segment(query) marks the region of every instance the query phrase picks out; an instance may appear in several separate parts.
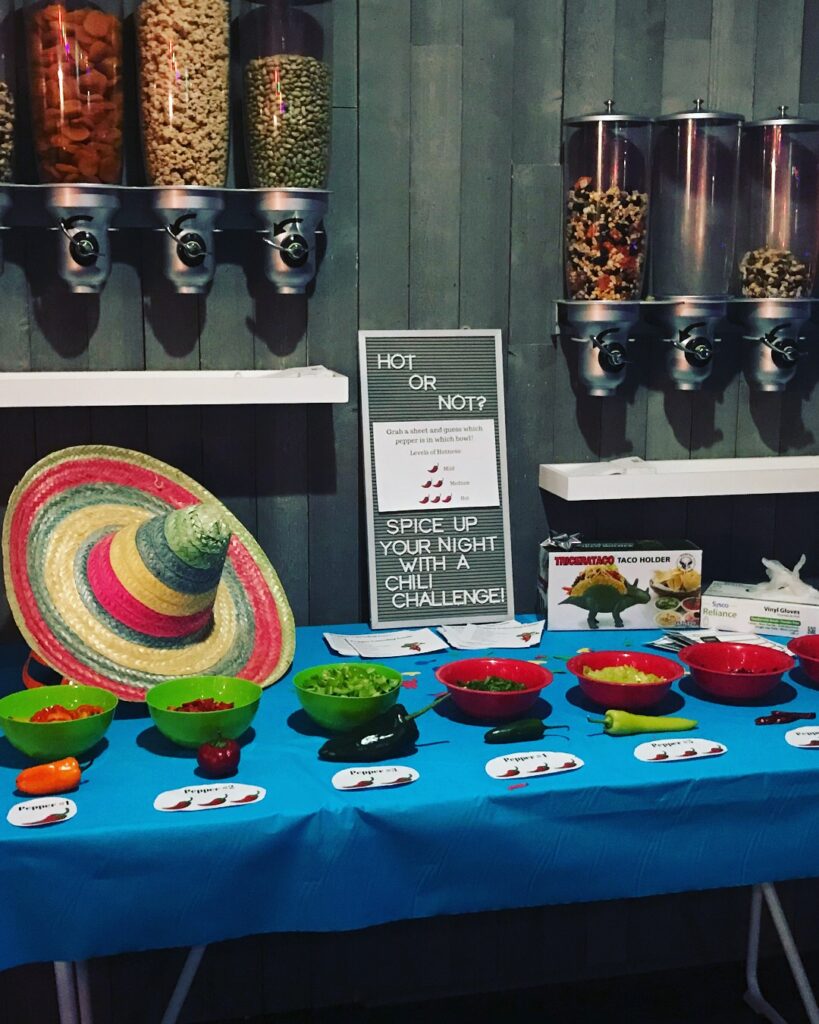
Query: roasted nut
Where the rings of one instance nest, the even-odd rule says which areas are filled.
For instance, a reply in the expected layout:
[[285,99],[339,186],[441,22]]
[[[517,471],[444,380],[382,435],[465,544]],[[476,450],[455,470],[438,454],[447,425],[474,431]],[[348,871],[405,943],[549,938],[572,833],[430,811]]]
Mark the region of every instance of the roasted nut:
[[253,187],[284,187],[323,188],[326,181],[329,158],[331,108],[330,103],[330,70],[327,64],[315,58],[292,54],[281,54],[251,60],[245,70],[245,110],[250,176]]
[[141,69],[140,88],[144,154],[149,183],[159,185],[225,186],[227,172],[229,133],[229,0],[142,0],[138,11],[137,30]]
[[636,191],[627,192],[613,185],[605,191],[592,188],[593,178],[585,176],[578,178],[568,195],[566,229],[567,282],[569,297],[576,300],[587,299],[624,300],[638,298],[641,287],[646,235],[647,194]]
[[754,298],[784,297],[793,298],[809,295],[810,273],[808,266],[787,249],[779,249],[765,246],[745,253],[741,259],[739,266],[743,296]]

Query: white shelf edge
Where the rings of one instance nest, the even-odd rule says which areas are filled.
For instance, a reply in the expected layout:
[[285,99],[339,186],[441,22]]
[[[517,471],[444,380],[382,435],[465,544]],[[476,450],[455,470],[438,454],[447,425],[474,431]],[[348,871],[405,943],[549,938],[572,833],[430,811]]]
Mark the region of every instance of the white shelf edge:
[[63,407],[219,405],[346,403],[350,397],[348,377],[322,367],[304,367],[284,370],[168,370],[0,372],[0,408],[48,408]]
[[539,484],[541,489],[570,501],[581,501],[685,497],[803,493],[819,491],[819,456],[772,456],[764,457],[646,461],[645,466],[654,472],[606,474],[602,471],[606,463],[541,464],[539,468]]

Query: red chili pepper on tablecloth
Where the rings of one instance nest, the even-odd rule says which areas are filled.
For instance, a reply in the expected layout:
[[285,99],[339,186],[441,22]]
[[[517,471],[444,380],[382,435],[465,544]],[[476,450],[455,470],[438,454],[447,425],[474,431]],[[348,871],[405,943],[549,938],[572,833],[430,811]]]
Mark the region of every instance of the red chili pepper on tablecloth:
[[174,805],[168,807],[164,807],[161,809],[168,811],[173,811],[185,809],[191,805],[193,799],[189,798],[187,800],[183,800]]
[[788,724],[801,719],[812,720],[816,718],[815,712],[803,713],[792,711],[773,710],[769,715],[760,717],[754,720],[756,725],[765,725]]
[[253,792],[255,793],[245,795],[245,796],[235,800],[229,802],[235,804],[240,804],[253,802],[257,800],[260,794],[259,791]]
[[217,797],[210,801],[198,804],[198,806],[203,807],[212,807],[221,805],[227,802],[227,796],[220,796],[222,797]]

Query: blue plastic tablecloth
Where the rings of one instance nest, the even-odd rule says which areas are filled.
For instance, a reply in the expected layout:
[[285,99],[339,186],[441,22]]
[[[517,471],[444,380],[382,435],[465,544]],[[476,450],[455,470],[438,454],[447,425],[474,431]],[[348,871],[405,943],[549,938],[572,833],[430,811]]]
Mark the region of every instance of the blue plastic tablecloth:
[[[27,762],[0,739],[0,853],[4,882],[0,910],[0,968],[42,960],[74,960],[138,949],[193,945],[264,932],[348,930],[406,918],[646,895],[819,875],[819,753],[787,746],[784,727],[755,727],[759,706],[725,706],[708,700],[683,679],[662,710],[699,719],[698,735],[727,745],[725,756],[665,765],[639,763],[631,752],[647,737],[609,738],[586,721],[587,707],[561,659],[581,648],[643,647],[650,633],[545,633],[541,647],[498,655],[530,658],[546,653],[556,678],[536,710],[570,726],[571,742],[549,737],[521,748],[566,750],[583,758],[586,767],[512,789],[483,770],[488,758],[520,748],[485,745],[485,725],[454,717],[445,704],[418,720],[422,738],[415,754],[397,760],[420,771],[418,782],[398,789],[337,792],[329,781],[340,766],[318,761],[316,753],[324,739],[300,710],[289,676],[265,692],[235,781],[265,786],[268,797],[258,805],[195,813],[164,814],[152,808],[158,792],[203,781],[194,774],[195,756],[162,741],[147,716],[116,718],[108,732],[108,746],[90,768],[74,799],[79,809],[74,819],[50,828],[27,830],[9,826],[4,817],[14,802],[14,776]],[[394,659],[402,672],[419,671],[416,688],[403,689],[402,702],[412,711],[441,691],[432,674],[434,666],[466,655],[451,650],[426,657]],[[796,671],[763,706],[819,711],[819,693]],[[332,660],[318,627],[299,629],[294,670]],[[6,654],[0,670],[4,691],[19,689],[19,657]]]

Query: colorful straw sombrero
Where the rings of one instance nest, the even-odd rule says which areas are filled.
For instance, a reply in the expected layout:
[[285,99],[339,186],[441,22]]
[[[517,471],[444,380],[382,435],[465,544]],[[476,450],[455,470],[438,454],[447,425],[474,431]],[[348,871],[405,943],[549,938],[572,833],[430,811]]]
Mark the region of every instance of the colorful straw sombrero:
[[79,446],[55,452],[32,466],[9,497],[2,538],[6,592],[17,626],[36,655],[68,679],[110,689],[126,700],[144,700],[147,688],[170,677],[212,674],[242,677],[266,686],[283,676],[293,657],[295,632],[292,614],[278,576],[254,538],[218,500],[184,473],[137,451],[105,446]]

